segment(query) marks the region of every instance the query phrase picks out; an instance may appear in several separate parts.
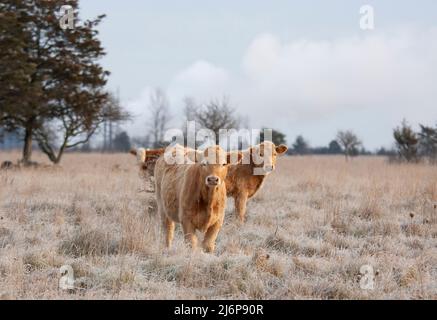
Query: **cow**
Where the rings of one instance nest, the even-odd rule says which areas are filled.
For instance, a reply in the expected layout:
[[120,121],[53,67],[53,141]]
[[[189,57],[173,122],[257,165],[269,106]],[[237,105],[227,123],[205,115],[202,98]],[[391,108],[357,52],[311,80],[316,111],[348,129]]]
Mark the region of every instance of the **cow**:
[[243,156],[242,164],[231,165],[228,170],[228,174],[226,180],[227,196],[234,198],[235,208],[235,213],[241,222],[245,222],[246,210],[246,206],[248,199],[252,198],[262,186],[267,176],[275,170],[277,156],[283,154],[288,150],[287,146],[282,144],[277,146],[273,143],[269,141],[264,141],[264,142],[241,152]]
[[165,151],[165,148],[154,149],[150,150],[150,149],[139,148],[137,149],[130,149],[129,153],[137,157],[137,161],[140,166],[140,170],[144,171],[145,177],[153,177],[154,175],[154,169],[156,161]]
[[[190,243],[193,249],[197,247],[196,229],[204,233],[203,247],[206,252],[211,253],[215,250],[215,242],[224,220],[226,201],[226,188],[225,181],[232,153],[226,153],[220,146],[211,146],[202,151],[195,151],[195,161],[190,164],[169,164],[166,159],[165,154],[156,161],[155,170],[155,192],[158,205],[158,213],[161,217],[164,230],[166,234],[165,244],[168,249],[171,245],[174,235],[175,223],[181,223],[185,239]],[[236,161],[241,161],[241,154],[237,154]]]
[[[155,149],[152,150],[143,148],[136,149],[132,149],[128,152],[136,157],[140,170],[140,175],[145,179],[146,185],[146,192],[151,193],[155,193],[154,186],[154,170],[157,159],[165,152],[165,148]],[[152,207],[156,207],[153,204]]]
[[12,169],[16,167],[11,161],[6,161],[2,162],[2,163],[0,167],[1,170],[7,170]]
[[[245,221],[247,201],[255,195],[262,186],[267,176],[275,170],[277,156],[285,154],[288,149],[286,145],[282,144],[277,146],[273,143],[269,141],[265,141],[248,149],[237,152],[242,155],[243,159],[240,163],[230,165],[225,182],[227,191],[227,196],[234,198],[235,208],[235,213],[241,222]],[[149,150],[153,155],[164,154],[164,149]],[[157,158],[153,158],[145,161],[156,161]]]

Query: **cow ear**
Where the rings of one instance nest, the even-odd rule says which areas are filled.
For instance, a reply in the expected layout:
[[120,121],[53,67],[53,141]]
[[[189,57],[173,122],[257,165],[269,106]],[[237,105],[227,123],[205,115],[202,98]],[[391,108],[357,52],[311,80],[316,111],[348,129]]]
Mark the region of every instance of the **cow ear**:
[[288,149],[288,147],[286,145],[282,144],[278,146],[277,145],[275,149],[277,153],[278,154],[280,155],[285,153]]

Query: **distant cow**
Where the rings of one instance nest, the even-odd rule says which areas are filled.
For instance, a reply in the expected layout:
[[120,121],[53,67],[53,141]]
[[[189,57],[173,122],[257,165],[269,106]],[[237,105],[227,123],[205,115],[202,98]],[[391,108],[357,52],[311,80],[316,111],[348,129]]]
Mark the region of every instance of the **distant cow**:
[[154,176],[154,169],[157,159],[165,152],[165,148],[155,149],[151,150],[149,149],[140,148],[136,149],[131,149],[129,152],[137,157],[137,161],[140,166],[140,169],[142,169],[148,178],[149,177]]
[[226,180],[227,195],[234,198],[236,213],[240,221],[244,222],[246,213],[246,204],[248,199],[254,196],[261,187],[267,175],[275,170],[277,156],[285,153],[288,148],[282,144],[276,147],[273,143],[266,141],[241,152],[243,155],[243,159],[241,164],[231,165],[228,170],[228,174]]
[[16,166],[10,161],[6,161],[2,162],[2,163],[0,167],[0,169],[5,170],[12,169]]
[[[196,249],[197,243],[196,229],[204,233],[203,247],[206,252],[213,252],[215,248],[215,241],[223,223],[226,203],[226,190],[225,181],[230,161],[231,154],[226,152],[218,146],[208,147],[204,152],[197,151],[195,155],[195,164],[168,164],[164,156],[159,158],[156,163],[155,170],[155,186],[158,205],[158,211],[161,217],[166,234],[166,246],[170,248],[174,235],[175,223],[181,223],[186,241],[190,242],[192,247]],[[241,155],[238,155],[238,160],[241,160]]]

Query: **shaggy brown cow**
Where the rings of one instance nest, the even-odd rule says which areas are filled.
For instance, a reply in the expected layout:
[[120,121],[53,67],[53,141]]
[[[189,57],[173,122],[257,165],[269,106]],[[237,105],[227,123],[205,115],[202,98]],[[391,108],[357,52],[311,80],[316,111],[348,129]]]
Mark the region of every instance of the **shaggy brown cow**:
[[227,195],[234,198],[235,208],[236,213],[241,222],[244,222],[246,213],[246,204],[248,199],[254,196],[261,187],[267,175],[275,170],[277,156],[285,153],[288,148],[282,144],[276,147],[273,143],[266,141],[241,152],[243,155],[243,160],[241,164],[233,165],[229,166],[228,174],[226,180]]
[[[192,248],[196,248],[197,244],[196,229],[204,233],[203,247],[206,252],[213,252],[215,247],[215,241],[223,223],[226,203],[226,189],[225,182],[231,155],[218,146],[208,147],[204,152],[196,152],[196,162],[192,164],[168,164],[164,156],[157,160],[155,168],[155,186],[158,205],[158,211],[161,217],[166,234],[166,246],[170,248],[174,235],[175,223],[181,223],[186,240],[191,243]],[[241,161],[241,155],[237,156]]]
[[137,149],[131,149],[129,152],[137,157],[137,160],[140,166],[140,170],[141,168],[144,172],[146,177],[150,177],[154,176],[154,169],[157,159],[165,152],[165,148],[155,149],[151,150],[149,149],[139,148]]
[[[288,150],[287,146],[282,144],[277,146],[268,141],[262,143],[240,152],[244,157],[242,163],[230,166],[226,180],[227,196],[234,198],[235,206],[235,211],[240,221],[244,222],[246,213],[247,200],[254,196],[261,187],[267,176],[275,170],[277,156],[283,154]],[[154,155],[163,154],[163,149],[149,150]],[[152,163],[156,158],[151,158]]]

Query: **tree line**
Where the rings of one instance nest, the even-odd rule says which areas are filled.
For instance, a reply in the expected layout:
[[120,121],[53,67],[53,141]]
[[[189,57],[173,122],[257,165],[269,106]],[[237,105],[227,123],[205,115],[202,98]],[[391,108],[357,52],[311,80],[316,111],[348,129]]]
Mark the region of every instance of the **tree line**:
[[[12,145],[17,145],[18,139],[22,148],[22,163],[26,165],[32,163],[32,151],[35,145],[55,164],[59,163],[66,150],[91,151],[90,139],[103,130],[104,140],[101,150],[126,151],[134,144],[153,148],[167,145],[165,134],[172,124],[184,127],[187,121],[196,121],[196,130],[211,129],[218,143],[221,129],[249,128],[248,119],[239,115],[227,96],[200,103],[193,97],[186,97],[183,102],[182,124],[176,122],[171,112],[169,100],[164,90],[158,89],[152,91],[146,108],[148,117],[144,132],[132,138],[123,130],[113,134],[113,126],[131,119],[131,115],[121,106],[119,98],[105,88],[110,72],[101,66],[100,61],[106,53],[98,37],[97,27],[106,16],[101,15],[92,20],[80,21],[78,0],[55,0],[49,1],[27,0],[3,0],[0,4],[0,143],[3,137],[8,137]],[[415,131],[405,120],[393,130],[394,148],[382,148],[373,152],[366,150],[361,140],[352,130],[340,130],[327,146],[312,147],[302,135],[298,135],[289,147],[289,153],[293,155],[320,154],[343,154],[346,160],[358,155],[374,154],[388,156],[392,162],[422,162],[437,163],[437,127],[421,125],[419,131]],[[75,28],[65,30],[60,27],[58,14],[60,7],[66,4],[71,5],[75,13]],[[272,130],[272,141],[276,144],[287,144],[286,135],[278,130]],[[263,130],[257,142],[264,141]]]
[[[214,132],[217,144],[219,141],[220,129],[234,129],[249,128],[248,120],[239,115],[236,108],[232,107],[229,97],[226,96],[221,98],[215,98],[199,104],[193,97],[186,97],[183,102],[184,106],[183,111],[183,116],[180,125],[184,127],[187,121],[195,121],[197,129],[207,128]],[[391,155],[395,151],[382,148],[374,152],[366,150],[357,135],[351,130],[340,130],[330,143],[326,146],[316,147],[312,147],[302,135],[298,135],[289,148],[288,154],[293,155],[309,155],[307,154],[334,155],[343,154],[347,160],[358,155],[369,155],[373,154],[384,155]],[[165,141],[164,135],[173,117],[170,110],[169,100],[165,92],[161,89],[157,88],[150,93],[149,101],[147,108],[149,118],[147,122],[146,131],[142,133],[144,137],[134,137],[133,143],[152,148],[156,148],[168,145],[172,141]],[[272,132],[272,141],[276,144],[287,144],[286,135],[281,131],[274,129]],[[264,131],[267,127],[260,128],[260,135],[258,142],[264,141]]]
[[[437,163],[437,124],[435,128],[420,124],[420,132],[415,132],[404,119],[401,125],[393,129],[393,146],[388,148],[382,147],[373,151],[367,150],[361,140],[353,130],[339,130],[327,146],[320,146],[312,147],[302,135],[298,135],[289,147],[288,155],[344,155],[346,160],[359,155],[375,155],[388,157],[391,162],[416,162],[425,161],[431,163]],[[218,139],[220,129],[237,129],[248,127],[248,121],[236,113],[237,109],[232,107],[228,96],[221,99],[213,99],[202,104],[196,103],[195,99],[187,96],[184,100],[184,121],[195,121],[200,128],[207,128],[212,130]],[[159,147],[167,145],[171,141],[164,141],[164,132],[168,129],[171,116],[168,99],[164,91],[157,89],[151,93],[148,111],[150,118],[148,122],[148,129],[145,133],[146,139],[135,138],[135,141],[148,147]],[[286,135],[278,130],[272,130],[272,141],[276,144],[287,144]],[[264,141],[263,127],[260,132],[260,137],[258,141]]]

